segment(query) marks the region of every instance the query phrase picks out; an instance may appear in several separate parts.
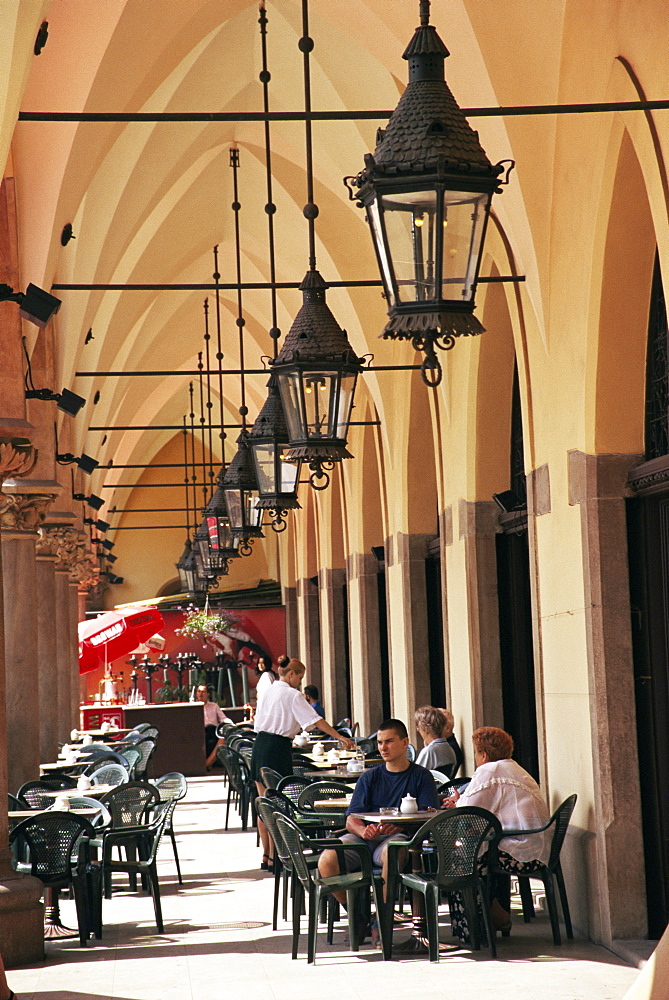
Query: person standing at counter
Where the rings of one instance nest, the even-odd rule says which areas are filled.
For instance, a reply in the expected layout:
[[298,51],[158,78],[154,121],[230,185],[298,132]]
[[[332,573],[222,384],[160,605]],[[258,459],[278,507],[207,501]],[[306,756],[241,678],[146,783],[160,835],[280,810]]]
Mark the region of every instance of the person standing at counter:
[[278,676],[273,669],[270,657],[264,655],[259,657],[256,668],[256,673],[258,677],[255,690],[256,704],[256,709],[265,693],[269,690],[274,682],[278,680]]
[[[347,749],[355,749],[355,742],[339,734],[315,711],[302,696],[299,690],[306,670],[305,665],[296,659],[291,659],[286,665],[279,668],[279,680],[269,686],[257,706],[254,727],[257,734],[254,743],[251,765],[252,776],[256,783],[259,795],[263,795],[265,790],[260,780],[260,768],[267,766],[285,776],[293,774],[292,755],[292,739],[301,729],[314,726],[345,745]],[[258,827],[263,847],[262,870],[272,869],[273,846],[266,827],[258,819]]]

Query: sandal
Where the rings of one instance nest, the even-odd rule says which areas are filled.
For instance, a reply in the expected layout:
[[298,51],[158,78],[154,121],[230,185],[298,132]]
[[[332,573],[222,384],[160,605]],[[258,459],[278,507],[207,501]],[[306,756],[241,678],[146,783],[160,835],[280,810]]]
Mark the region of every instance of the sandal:
[[274,872],[274,865],[273,858],[263,853],[262,860],[260,867],[260,870],[265,871],[272,873]]

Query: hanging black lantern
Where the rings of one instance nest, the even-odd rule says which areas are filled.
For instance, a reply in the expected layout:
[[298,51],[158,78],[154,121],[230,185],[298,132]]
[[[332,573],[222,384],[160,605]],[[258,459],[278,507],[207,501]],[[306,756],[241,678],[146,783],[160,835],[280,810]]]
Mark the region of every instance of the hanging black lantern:
[[272,529],[279,533],[287,528],[286,515],[290,509],[301,508],[297,496],[297,487],[301,465],[301,460],[288,460],[286,456],[289,448],[289,438],[276,378],[273,374],[268,383],[268,396],[251,430],[248,441],[251,449],[256,472],[259,495],[257,507],[269,512]]
[[223,483],[229,518],[231,533],[239,539],[239,555],[250,555],[250,544],[254,538],[263,537],[262,526],[262,509],[257,506],[258,494],[258,485],[247,432],[242,430],[237,440],[238,450],[226,470]]
[[222,561],[212,557],[211,551],[209,546],[208,527],[205,519],[200,525],[195,533],[193,551],[195,562],[196,572],[199,579],[198,590],[206,590],[215,585],[219,576],[227,574],[227,561],[223,560],[224,565],[216,565]]
[[219,485],[212,495],[204,510],[204,520],[207,530],[210,563],[213,570],[220,571],[223,575],[227,574],[229,560],[239,557],[239,538],[234,535],[231,530],[226,499],[223,484],[224,469],[219,474]]
[[378,130],[375,155],[365,155],[365,169],[356,177],[344,178],[351,198],[365,207],[385,292],[389,319],[381,337],[411,340],[415,349],[424,351],[423,377],[427,384],[438,385],[443,374],[434,347],[448,350],[454,346],[456,337],[480,334],[485,330],[474,314],[475,294],[492,194],[500,189],[501,162],[493,167],[445,82],[444,59],[450,54],[429,20],[430,0],[420,0],[421,23],[403,55],[409,61],[409,83],[385,130]]
[[325,302],[326,283],[318,271],[309,270],[300,286],[303,293],[303,304],[294,321],[277,358],[269,363],[276,374],[287,426],[290,444],[284,459],[307,462],[311,471],[311,484],[317,489],[326,489],[330,478],[326,470],[331,470],[336,462],[352,457],[347,449],[347,433],[352,410],[357,377],[363,366],[362,360],[355,355],[345,331],[339,325]]
[[187,539],[185,543],[184,548],[176,567],[179,573],[180,585],[184,593],[195,593],[197,588],[196,585],[196,571],[195,562],[190,539]]

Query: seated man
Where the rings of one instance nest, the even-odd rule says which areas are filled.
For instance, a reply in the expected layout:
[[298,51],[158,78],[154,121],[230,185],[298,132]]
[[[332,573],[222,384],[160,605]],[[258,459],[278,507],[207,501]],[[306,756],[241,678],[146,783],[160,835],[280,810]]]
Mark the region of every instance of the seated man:
[[[390,719],[382,723],[377,733],[378,749],[384,763],[364,772],[358,780],[347,812],[346,823],[347,833],[341,838],[344,843],[363,843],[367,845],[377,866],[381,866],[384,879],[387,883],[387,852],[386,845],[388,841],[406,839],[399,826],[390,822],[370,823],[354,818],[351,813],[377,811],[382,808],[399,808],[405,795],[416,797],[419,809],[438,808],[439,804],[434,780],[428,769],[408,760],[406,754],[409,739],[406,727],[400,720]],[[325,877],[339,874],[338,857],[336,851],[326,850],[321,855],[318,865],[319,873]],[[345,852],[348,871],[361,868],[355,852]],[[345,894],[336,894],[340,902],[345,903]]]
[[323,718],[325,717],[325,711],[323,706],[319,699],[319,693],[318,688],[314,685],[306,685],[304,689],[304,697],[314,710]]
[[207,770],[212,768],[216,760],[216,749],[225,742],[217,737],[217,729],[218,725],[225,722],[230,723],[231,721],[217,703],[210,700],[210,692],[207,684],[199,684],[196,689],[196,699],[203,703],[204,711],[206,766]]

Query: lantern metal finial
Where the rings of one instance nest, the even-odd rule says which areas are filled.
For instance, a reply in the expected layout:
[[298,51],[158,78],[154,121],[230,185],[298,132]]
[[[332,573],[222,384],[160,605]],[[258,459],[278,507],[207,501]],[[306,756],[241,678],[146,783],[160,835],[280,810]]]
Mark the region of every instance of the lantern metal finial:
[[422,375],[427,384],[437,386],[443,374],[434,347],[446,350],[454,346],[456,337],[484,333],[481,322],[473,315],[475,293],[492,194],[499,189],[502,164],[492,165],[445,81],[444,62],[450,53],[433,26],[429,24],[429,2],[420,2],[420,23],[403,55],[409,65],[409,82],[385,129],[378,131],[375,153],[365,155],[365,169],[357,176],[344,178],[351,198],[366,209],[383,283],[389,318],[381,337],[410,340],[416,350],[425,352]]

